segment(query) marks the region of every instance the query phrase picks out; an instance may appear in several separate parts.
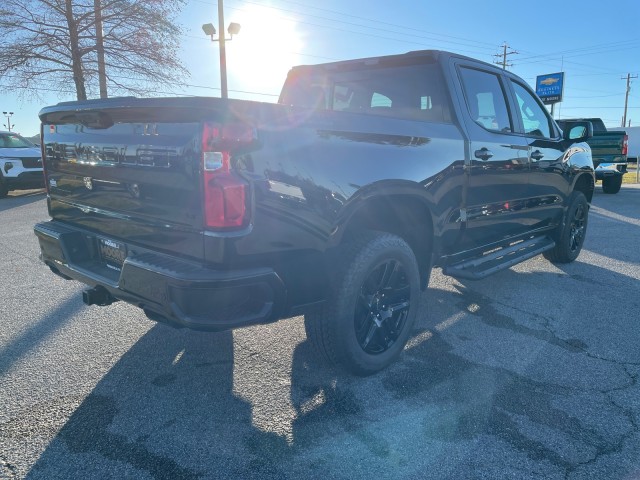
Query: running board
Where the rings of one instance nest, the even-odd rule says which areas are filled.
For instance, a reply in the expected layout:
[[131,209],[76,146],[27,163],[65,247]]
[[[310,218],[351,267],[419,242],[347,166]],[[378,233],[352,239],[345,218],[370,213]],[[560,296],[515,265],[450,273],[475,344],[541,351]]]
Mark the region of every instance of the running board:
[[537,237],[520,242],[456,264],[449,265],[443,268],[443,274],[455,277],[474,280],[484,278],[499,271],[507,269],[516,264],[536,256],[541,253],[551,249],[555,246],[555,242],[547,236],[542,237]]

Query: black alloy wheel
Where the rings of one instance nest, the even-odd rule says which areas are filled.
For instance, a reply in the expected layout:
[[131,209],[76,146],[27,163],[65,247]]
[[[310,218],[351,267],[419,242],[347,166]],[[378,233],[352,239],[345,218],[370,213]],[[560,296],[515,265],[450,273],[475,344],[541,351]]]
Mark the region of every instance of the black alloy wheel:
[[585,238],[587,221],[588,208],[586,204],[580,203],[573,211],[573,215],[570,221],[569,248],[571,252],[579,251],[582,247]]
[[360,289],[360,293],[355,313],[354,324],[358,344],[364,352],[373,355],[378,355],[388,350],[398,339],[405,325],[409,313],[411,290],[406,273],[401,263],[394,259],[388,259],[371,270]]
[[335,256],[330,262],[330,285],[326,300],[322,308],[305,313],[305,330],[314,350],[331,363],[336,364],[357,375],[370,375],[387,367],[401,354],[412,332],[417,316],[417,304],[420,297],[420,272],[414,252],[404,239],[394,234],[374,231],[364,231],[336,249]]
[[589,205],[584,194],[578,191],[574,191],[571,195],[568,202],[568,206],[563,223],[559,225],[553,235],[556,244],[554,248],[544,253],[545,258],[555,263],[569,263],[575,260],[581,252],[586,236],[588,221],[588,217]]

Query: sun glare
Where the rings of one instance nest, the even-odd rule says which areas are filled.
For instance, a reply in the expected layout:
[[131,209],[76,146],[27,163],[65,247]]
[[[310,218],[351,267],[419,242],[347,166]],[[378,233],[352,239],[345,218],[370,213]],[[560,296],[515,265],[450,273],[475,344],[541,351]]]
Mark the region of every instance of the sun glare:
[[302,51],[303,45],[301,36],[297,29],[297,23],[295,19],[286,17],[281,13],[265,7],[252,6],[236,12],[229,20],[241,24],[241,31],[228,45],[227,63],[228,67],[228,74],[234,85],[262,93],[278,93],[290,68],[300,62],[297,52]]

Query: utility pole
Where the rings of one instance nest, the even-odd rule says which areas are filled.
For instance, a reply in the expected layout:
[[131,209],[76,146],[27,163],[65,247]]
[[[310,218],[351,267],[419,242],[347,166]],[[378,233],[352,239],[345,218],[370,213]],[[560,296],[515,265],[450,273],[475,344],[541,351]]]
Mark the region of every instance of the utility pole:
[[[626,127],[627,119],[628,99],[630,91],[631,79],[639,78],[638,77],[638,75],[632,76],[628,72],[626,79],[626,90],[625,101],[624,112],[621,127]],[[621,77],[621,79],[625,80],[625,77]]]
[[[503,53],[493,55],[499,60],[493,62],[498,65],[502,65],[504,71],[508,65],[510,67],[514,65],[507,63],[507,56],[511,55],[520,53],[514,50],[506,51],[510,48],[506,42],[504,42],[503,47]],[[502,58],[502,60],[499,59]]]

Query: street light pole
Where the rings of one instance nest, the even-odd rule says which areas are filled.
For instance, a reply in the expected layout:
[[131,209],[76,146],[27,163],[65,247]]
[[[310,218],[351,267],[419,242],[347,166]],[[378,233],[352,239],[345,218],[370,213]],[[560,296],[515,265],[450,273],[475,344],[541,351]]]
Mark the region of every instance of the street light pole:
[[[202,25],[203,32],[208,36],[210,36],[212,42],[219,42],[219,53],[221,84],[221,97],[226,99],[228,96],[227,79],[226,56],[226,40],[231,40],[233,39],[233,35],[237,35],[239,33],[241,26],[237,23],[231,22],[227,30],[230,36],[229,39],[225,38],[224,21],[223,0],[218,0],[218,31],[216,31],[215,27],[210,23]],[[213,39],[217,32],[219,38]]]
[[219,56],[221,77],[221,97],[225,99],[228,98],[227,80],[226,61],[225,36],[224,21],[223,0],[218,0],[218,21],[219,27],[218,31],[220,32],[219,39],[219,44],[220,52]]
[[3,125],[9,130],[7,131],[11,132],[12,128],[15,127],[15,124],[12,125],[11,122],[11,117],[14,113],[15,112],[11,112],[3,111],[3,115],[5,115],[7,119],[7,124]]

